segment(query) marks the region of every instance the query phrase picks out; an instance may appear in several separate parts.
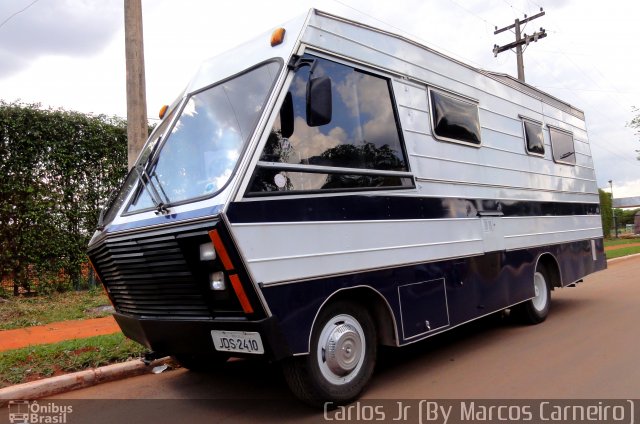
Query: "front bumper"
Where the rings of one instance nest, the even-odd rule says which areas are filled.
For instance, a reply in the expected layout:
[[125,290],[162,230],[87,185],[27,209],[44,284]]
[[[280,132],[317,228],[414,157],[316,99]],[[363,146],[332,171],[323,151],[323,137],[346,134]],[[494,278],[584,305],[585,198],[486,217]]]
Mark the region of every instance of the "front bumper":
[[270,360],[278,360],[291,356],[290,350],[279,328],[276,319],[272,317],[256,321],[220,319],[208,320],[172,320],[139,318],[117,313],[114,316],[125,336],[145,346],[155,352],[169,355],[190,354],[208,354],[216,352],[211,334],[211,330],[241,331],[256,332],[260,334],[265,351],[264,355],[231,353],[232,356],[259,357]]

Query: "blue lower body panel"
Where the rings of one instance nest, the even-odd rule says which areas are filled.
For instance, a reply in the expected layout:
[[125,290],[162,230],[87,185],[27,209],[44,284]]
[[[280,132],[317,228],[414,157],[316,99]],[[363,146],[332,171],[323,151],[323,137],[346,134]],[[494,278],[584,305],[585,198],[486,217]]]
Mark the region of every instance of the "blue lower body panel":
[[539,258],[544,255],[555,260],[559,273],[553,282],[557,286],[565,286],[580,280],[586,275],[606,268],[603,240],[590,240],[504,252],[493,252],[479,256],[389,268],[304,281],[264,286],[262,291],[271,311],[278,321],[292,353],[306,353],[314,320],[321,306],[336,292],[349,288],[365,286],[382,296],[394,318],[399,345],[407,344],[446,330],[446,329],[522,302],[534,297],[533,277]]

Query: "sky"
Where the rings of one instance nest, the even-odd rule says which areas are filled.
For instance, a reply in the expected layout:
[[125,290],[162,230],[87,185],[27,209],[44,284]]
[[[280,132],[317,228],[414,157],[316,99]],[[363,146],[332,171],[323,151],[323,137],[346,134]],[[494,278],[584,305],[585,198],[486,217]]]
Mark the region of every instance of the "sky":
[[[636,0],[534,0],[275,0],[269,1],[247,0],[222,1],[206,0],[142,0],[148,117],[155,120],[161,106],[172,102],[185,86],[203,60],[230,49],[303,13],[312,7],[360,21],[410,38],[473,66],[516,76],[516,55],[509,50],[494,57],[492,51],[494,44],[504,45],[514,40],[514,33],[507,31],[494,36],[494,30],[512,24],[516,18],[535,15],[542,6],[547,14],[527,24],[524,33],[531,34],[543,27],[549,36],[527,46],[524,54],[525,74],[528,83],[585,111],[591,146],[599,187],[609,190],[609,180],[613,181],[614,197],[640,196],[640,161],[636,160],[640,146],[640,135],[626,125],[635,117],[633,106],[640,106],[640,51],[635,30],[640,12],[640,2]],[[1,0],[0,5],[0,98],[6,102],[38,103],[43,106],[96,114],[126,116],[126,104],[123,0]]]

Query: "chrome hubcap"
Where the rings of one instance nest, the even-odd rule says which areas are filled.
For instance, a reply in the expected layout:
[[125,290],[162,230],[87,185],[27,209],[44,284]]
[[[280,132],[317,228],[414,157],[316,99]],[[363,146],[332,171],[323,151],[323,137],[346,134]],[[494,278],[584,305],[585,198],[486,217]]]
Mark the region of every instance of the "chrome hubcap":
[[540,272],[536,272],[534,276],[534,284],[535,296],[532,300],[533,307],[538,311],[543,311],[547,304],[548,300],[548,296],[545,278]]
[[348,383],[357,376],[363,364],[366,347],[364,332],[358,321],[350,315],[341,314],[328,321],[322,329],[318,342],[316,356],[321,373],[331,384],[340,385]]
[[343,376],[354,369],[357,364],[358,359],[362,350],[362,341],[356,329],[351,324],[342,324],[331,331],[327,340],[325,348],[325,357],[328,368],[336,375]]

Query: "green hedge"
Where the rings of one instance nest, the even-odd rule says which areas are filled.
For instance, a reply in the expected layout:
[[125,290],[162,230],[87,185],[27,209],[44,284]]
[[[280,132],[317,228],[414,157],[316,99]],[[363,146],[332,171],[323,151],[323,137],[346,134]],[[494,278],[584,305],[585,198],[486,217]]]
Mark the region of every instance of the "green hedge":
[[611,233],[613,227],[612,204],[611,193],[599,189],[600,207],[601,217],[604,237],[609,237]]
[[77,288],[82,284],[82,266],[86,261],[86,246],[95,228],[100,210],[110,191],[116,187],[126,173],[127,156],[126,121],[117,117],[94,116],[63,110],[43,109],[37,104],[6,103],[0,100],[0,271],[3,282],[12,281],[15,295],[20,287],[28,291],[37,283],[39,290],[63,290],[73,286]]

